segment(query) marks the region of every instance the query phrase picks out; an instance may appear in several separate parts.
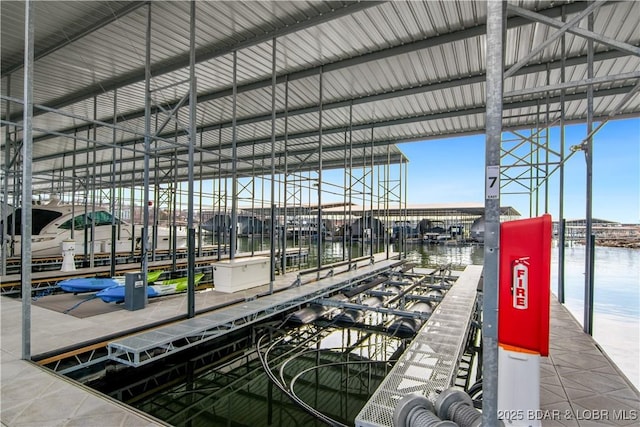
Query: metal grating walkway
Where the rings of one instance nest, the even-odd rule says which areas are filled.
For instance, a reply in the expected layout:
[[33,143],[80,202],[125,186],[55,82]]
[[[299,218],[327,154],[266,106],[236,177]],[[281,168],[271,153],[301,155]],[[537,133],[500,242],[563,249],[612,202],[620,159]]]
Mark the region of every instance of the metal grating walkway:
[[482,266],[471,265],[467,267],[445,296],[441,303],[418,333],[416,337],[355,419],[355,425],[359,427],[378,427],[391,426],[393,413],[399,399],[408,393],[419,392],[431,400],[435,400],[436,394],[454,384],[459,360],[462,354],[476,300],[476,292],[482,272]]
[[241,305],[233,306],[146,332],[108,343],[108,358],[127,365],[137,367],[153,362],[250,324],[260,322],[274,315],[313,300],[356,285],[362,281],[403,263],[396,260],[386,260],[301,286],[290,288],[275,294],[246,301]]

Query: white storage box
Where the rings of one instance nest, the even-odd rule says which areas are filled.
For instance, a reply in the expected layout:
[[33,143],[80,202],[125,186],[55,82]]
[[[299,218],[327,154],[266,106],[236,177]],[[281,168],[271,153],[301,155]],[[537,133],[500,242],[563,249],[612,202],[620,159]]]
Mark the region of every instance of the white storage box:
[[213,275],[214,287],[216,291],[231,293],[240,291],[259,286],[268,284],[270,279],[270,258],[266,257],[249,257],[231,260],[223,260],[218,262],[213,265],[214,274]]

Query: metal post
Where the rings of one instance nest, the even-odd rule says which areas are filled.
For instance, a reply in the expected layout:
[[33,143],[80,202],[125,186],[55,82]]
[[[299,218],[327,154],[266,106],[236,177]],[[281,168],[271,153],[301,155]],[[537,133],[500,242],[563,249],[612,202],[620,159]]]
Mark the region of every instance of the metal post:
[[504,63],[503,54],[503,43],[506,24],[506,3],[496,0],[489,0],[487,6],[486,110],[485,199],[484,284],[483,289],[483,321],[482,326],[483,348],[483,411],[482,424],[488,426],[498,425],[497,416],[498,374],[498,346],[497,339],[498,319],[497,315],[498,305],[499,245],[500,219],[500,155],[502,128],[503,76]]
[[[272,92],[271,107],[272,109],[271,124],[271,205],[270,238],[270,273],[269,294],[273,293],[273,287],[275,279],[276,260],[275,255],[276,244],[275,223],[276,219],[275,214],[276,205],[275,204],[275,149],[276,115],[276,39],[273,37],[272,46]],[[280,257],[285,258],[284,252],[282,252]],[[284,269],[281,271],[284,273]]]
[[[351,264],[353,245],[352,222],[351,224],[352,212],[352,200],[353,178],[353,142],[352,137],[353,115],[353,101],[351,101],[349,111],[349,126],[348,130],[349,134],[349,189],[349,202],[348,223],[349,238],[348,255],[349,265]],[[347,229],[345,226],[345,233]]]
[[282,255],[281,259],[282,265],[282,269],[283,275],[286,271],[286,260],[287,238],[286,234],[287,222],[287,203],[288,197],[287,193],[288,179],[288,163],[287,159],[288,141],[288,102],[289,90],[288,75],[285,79],[285,90],[284,123],[284,175],[283,180],[284,194],[283,203],[284,207],[283,212],[284,212],[282,234]]
[[[199,217],[198,219],[200,225],[203,221],[203,182],[202,178],[203,168],[203,131],[200,134],[200,141],[199,164],[199,204],[198,202],[199,210]],[[198,256],[202,256],[203,247],[202,230],[203,229],[199,229],[197,234],[198,238],[198,246],[197,244],[198,252]]]
[[[345,191],[343,191],[343,210],[342,239],[342,261],[346,260],[346,256],[347,247],[346,243],[347,233],[346,234],[347,226],[347,187],[347,177],[348,161],[345,149],[345,154],[343,166],[344,167],[343,180],[343,187]],[[344,140],[344,146],[347,147],[348,137],[348,131],[345,131]]]
[[235,259],[237,244],[237,221],[238,217],[237,212],[237,130],[236,122],[237,118],[237,51],[233,50],[232,95],[232,191],[231,198],[232,196],[230,239],[230,260]]
[[[7,124],[5,130],[5,146],[4,179],[3,184],[2,213],[4,213],[4,218],[8,218],[9,178],[11,166],[11,148],[13,144],[11,137],[10,125]],[[0,243],[0,277],[8,274],[6,269],[8,253],[11,247],[14,237],[8,227],[8,221],[3,220],[0,232],[3,239]],[[7,95],[11,96],[11,75],[7,75]],[[10,117],[11,113],[11,103],[8,99],[6,102],[6,117]],[[12,223],[15,224],[15,209],[12,208],[13,217]],[[12,205],[15,206],[15,194],[13,194],[13,200]]]
[[[404,205],[403,214],[401,220],[401,224],[405,224],[407,222],[408,214],[408,171],[409,165],[408,161],[405,162],[405,167],[404,172],[405,170],[404,181],[405,182],[404,189],[404,193],[403,198]],[[403,259],[406,259],[408,254],[408,248],[407,233],[405,232],[403,233],[404,239],[404,254]]]
[[143,224],[141,236],[141,269],[145,292],[147,285],[148,259],[148,237],[149,215],[149,163],[151,124],[151,90],[150,86],[151,76],[151,28],[152,16],[151,3],[149,3],[147,10],[146,37],[145,56],[145,112],[144,151],[143,161],[144,165],[143,186]]
[[[565,98],[566,90],[562,89],[560,95],[560,159],[559,182],[559,197],[558,228],[558,285],[557,296],[558,300],[561,304],[565,302],[564,288],[565,260],[565,230],[564,207],[564,178],[565,144]],[[561,83],[565,83],[566,51],[566,34],[563,34],[561,41]],[[566,21],[565,6],[562,6],[562,20]]]
[[116,142],[117,132],[115,127],[117,124],[117,89],[114,90],[113,109],[113,119],[114,127],[112,132],[113,144],[112,154],[111,171],[110,208],[112,217],[111,226],[111,249],[110,276],[114,278],[116,270],[116,252],[117,248],[116,245],[118,236],[117,235],[117,229],[115,217],[115,202],[116,194],[115,190],[116,174]]
[[318,208],[316,229],[317,235],[317,266],[319,269],[322,265],[322,231],[321,233],[322,225],[322,171],[323,163],[322,137],[323,115],[323,69],[321,66],[319,74],[319,109],[318,113],[319,117],[318,146],[318,153],[319,157],[318,162],[318,181],[317,186]]
[[193,0],[190,3],[190,38],[189,97],[189,125],[190,129],[189,134],[188,159],[188,192],[187,235],[188,239],[187,244],[187,281],[188,299],[187,303],[188,319],[195,316],[195,235],[195,231],[193,218],[194,214],[194,155],[197,133],[196,111],[197,103],[196,58],[196,2]]
[[[385,165],[384,172],[384,193],[385,215],[386,221],[385,221],[388,225],[392,225],[392,222],[390,218],[389,206],[390,190],[390,167],[391,163],[390,156],[390,145],[387,145],[387,161]],[[390,256],[390,235],[386,229],[385,236],[386,258],[388,260]]]
[[[370,239],[370,256],[373,257],[374,253],[374,222],[373,212],[374,184],[374,128],[372,125],[371,132],[371,163],[370,190],[371,194],[370,201],[371,228]],[[380,231],[378,225],[380,224],[379,219],[376,224],[376,228]],[[380,236],[376,235],[377,239],[380,239]]]
[[[222,178],[220,173],[221,169],[222,155],[221,157],[222,143],[222,126],[218,130],[218,168],[219,176],[217,181],[218,183],[218,191],[216,231],[217,253],[217,260],[221,261],[221,251],[222,249],[221,244],[225,234],[226,234],[226,179],[225,180],[225,205],[224,216],[222,213]],[[220,224],[221,218],[223,223],[222,225]],[[226,250],[226,243],[225,248]]]
[[[549,214],[549,165],[550,157],[549,159],[550,147],[550,110],[549,91],[546,95],[545,116],[545,132],[544,136],[545,140],[545,153],[544,176],[545,200],[545,205],[544,212]],[[546,84],[549,85],[550,83],[550,67],[547,63]]]
[[25,30],[24,81],[23,140],[22,148],[23,166],[22,176],[21,247],[21,278],[22,300],[22,360],[31,360],[31,276],[32,262],[31,249],[32,221],[32,207],[31,203],[32,195],[33,122],[33,78],[34,56],[34,1],[26,0],[25,5]]
[[[593,294],[594,290],[593,270],[592,219],[592,209],[593,153],[593,110],[594,106],[593,97],[593,84],[587,87],[587,138],[585,151],[586,169],[586,215],[585,246],[586,250],[585,257],[585,286],[584,309],[584,320],[583,324],[584,332],[591,335],[593,331],[593,302],[594,298]],[[594,41],[590,37],[587,42],[587,79],[592,79],[594,72],[593,67]],[[588,16],[588,30],[593,32],[594,20],[593,13]]]
[[[92,204],[91,211],[92,215],[91,222],[90,233],[89,268],[95,268],[95,222],[94,218],[96,210],[96,178],[95,180],[96,172],[96,168],[97,128],[95,124],[92,127],[93,132],[92,137],[93,144],[92,157],[92,162],[91,187],[91,196]],[[97,121],[97,97],[93,97],[93,119]],[[87,193],[89,190],[89,176],[87,176]]]

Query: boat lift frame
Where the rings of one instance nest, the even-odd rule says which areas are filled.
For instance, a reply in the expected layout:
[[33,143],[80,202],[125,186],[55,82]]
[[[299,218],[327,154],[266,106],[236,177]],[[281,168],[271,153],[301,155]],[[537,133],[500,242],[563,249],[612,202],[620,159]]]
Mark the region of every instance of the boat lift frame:
[[219,310],[213,313],[193,318],[133,336],[108,342],[108,359],[130,366],[137,367],[145,365],[255,323],[259,322],[321,297],[328,296],[342,290],[350,288],[362,281],[387,271],[403,263],[396,260],[386,260],[378,263],[350,271],[301,286],[295,286],[275,294],[248,300],[243,304]]

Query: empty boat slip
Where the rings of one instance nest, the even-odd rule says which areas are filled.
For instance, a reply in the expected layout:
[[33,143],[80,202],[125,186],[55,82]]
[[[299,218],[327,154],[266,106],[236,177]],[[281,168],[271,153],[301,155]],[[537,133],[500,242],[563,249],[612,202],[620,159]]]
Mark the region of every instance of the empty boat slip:
[[263,321],[274,315],[284,312],[292,308],[319,298],[329,296],[343,289],[348,289],[369,278],[400,265],[403,261],[387,260],[299,286],[294,286],[277,293],[257,298],[203,315],[114,341],[108,343],[108,358],[130,366],[142,366],[251,324]]

